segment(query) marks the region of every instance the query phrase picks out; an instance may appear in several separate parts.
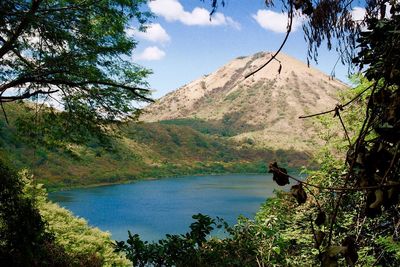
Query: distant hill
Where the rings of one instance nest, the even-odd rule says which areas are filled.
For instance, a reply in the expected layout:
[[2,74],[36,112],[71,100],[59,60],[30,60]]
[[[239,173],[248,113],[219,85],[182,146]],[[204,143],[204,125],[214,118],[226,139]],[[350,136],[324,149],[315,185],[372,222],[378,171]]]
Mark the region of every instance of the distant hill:
[[261,52],[254,55],[237,58],[212,73],[187,84],[163,97],[147,108],[145,113],[140,119],[146,122],[160,122],[166,124],[184,125],[207,131],[211,134],[217,134],[229,137],[234,140],[253,143],[257,146],[272,149],[292,149],[298,151],[313,151],[319,140],[314,125],[308,120],[299,120],[298,116],[317,112],[335,106],[337,102],[337,92],[347,87],[344,83],[334,79],[314,68],[310,68],[305,64],[289,56],[281,54],[266,67],[246,80],[244,76],[264,63],[271,57],[271,53]]
[[[71,144],[64,148],[43,145],[25,135],[20,136],[16,128],[18,116],[24,116],[26,104],[4,103],[10,123],[6,123],[4,117],[0,114],[0,157],[4,156],[10,159],[17,168],[28,168],[35,174],[35,178],[49,188],[71,187],[82,186],[130,181],[142,178],[149,178],[216,173],[265,173],[268,162],[272,160],[277,160],[287,166],[292,167],[299,167],[307,163],[308,157],[303,153],[292,150],[273,150],[257,149],[245,142],[241,143],[232,141],[217,135],[207,133],[202,126],[197,130],[187,126],[164,123],[128,123],[119,126],[121,132],[106,144],[93,139],[81,145]],[[220,128],[213,129],[218,132]]]

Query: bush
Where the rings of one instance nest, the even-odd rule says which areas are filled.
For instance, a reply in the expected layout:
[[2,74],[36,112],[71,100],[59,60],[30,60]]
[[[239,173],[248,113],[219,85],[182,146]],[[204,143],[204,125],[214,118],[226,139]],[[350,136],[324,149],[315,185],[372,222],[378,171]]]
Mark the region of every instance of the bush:
[[28,195],[24,194],[24,185],[16,171],[9,167],[4,158],[0,158],[0,255],[0,266],[67,266],[68,258],[61,247],[54,243],[53,235],[45,231],[45,223],[42,219],[38,210],[35,205],[34,199]]

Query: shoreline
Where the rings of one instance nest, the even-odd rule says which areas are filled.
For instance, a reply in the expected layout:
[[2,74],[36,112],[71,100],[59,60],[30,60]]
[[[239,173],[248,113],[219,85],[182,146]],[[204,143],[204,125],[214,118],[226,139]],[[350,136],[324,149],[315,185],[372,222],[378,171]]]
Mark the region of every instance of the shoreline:
[[186,174],[170,176],[156,177],[140,178],[129,180],[124,180],[113,182],[105,182],[85,185],[81,185],[65,187],[55,188],[54,187],[46,188],[46,191],[49,193],[79,189],[91,188],[116,185],[130,184],[141,181],[148,181],[164,179],[182,177],[198,176],[199,177],[210,175],[214,176],[231,175],[238,175],[242,174],[253,175],[263,175],[263,174],[267,175],[270,173],[266,172],[242,172],[244,173],[237,172],[235,173],[228,172],[224,173],[212,173],[190,174]]

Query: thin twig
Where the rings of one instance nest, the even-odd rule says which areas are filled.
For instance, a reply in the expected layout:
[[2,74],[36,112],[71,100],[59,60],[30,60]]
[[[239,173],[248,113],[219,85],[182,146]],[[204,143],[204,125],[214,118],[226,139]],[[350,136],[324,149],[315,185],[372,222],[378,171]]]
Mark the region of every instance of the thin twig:
[[321,267],[322,265],[322,252],[320,246],[321,244],[318,242],[316,234],[314,227],[313,222],[311,215],[310,214],[309,218],[311,225],[311,229],[313,234],[314,240],[317,246],[318,252],[319,252],[318,257],[321,263]]
[[378,256],[376,260],[372,265],[372,267],[377,265],[379,262],[379,261],[382,257],[385,251],[383,249],[382,251],[379,256]]
[[[370,109],[372,108],[373,103],[373,99],[374,98],[370,97],[367,105],[365,119],[361,128],[361,130],[357,139],[354,154],[355,155],[352,160],[350,164],[348,172],[345,178],[344,188],[346,187],[350,180],[350,178],[353,172],[353,168],[354,168],[359,150],[361,145],[361,141],[365,139],[365,131],[367,131],[370,125],[371,121],[373,117],[370,113]],[[335,205],[333,214],[331,218],[331,221],[329,229],[329,233],[328,246],[330,246],[332,241],[333,233],[333,229],[339,209],[341,201],[343,197],[345,192],[351,190],[341,191],[338,197]],[[377,80],[373,85],[373,89],[372,90],[371,95],[373,95],[378,86]]]
[[4,116],[7,124],[9,125],[9,122],[7,114],[3,105],[3,103],[1,100],[0,103],[2,110]]
[[280,174],[285,175],[289,178],[298,182],[304,185],[317,188],[322,190],[326,190],[339,192],[348,191],[357,191],[370,190],[382,188],[400,187],[400,183],[386,184],[379,185],[375,186],[355,187],[327,187],[318,185],[303,181],[298,178],[294,177],[283,172],[277,168],[271,166],[270,169],[274,171],[275,172],[279,172]]
[[344,108],[353,102],[357,99],[374,85],[371,85],[369,86],[357,95],[352,99],[346,103],[342,105],[338,105],[334,108],[333,109],[322,112],[309,115],[300,116],[299,119],[309,118],[311,117],[318,116],[334,112],[336,111],[337,106],[339,106],[343,109]]
[[355,241],[356,239],[356,243],[357,242],[361,233],[364,223],[365,225],[366,217],[364,217],[360,225],[359,230],[357,234]]
[[276,57],[280,52],[286,43],[290,34],[292,29],[293,17],[293,4],[291,0],[290,3],[289,17],[286,35],[283,41],[278,49],[275,53],[268,61],[258,68],[245,76],[244,79],[246,79],[251,76],[258,72],[265,67],[273,60],[276,58]]
[[349,144],[349,147],[351,147],[351,141],[347,130],[340,114],[340,111],[342,108],[337,107],[335,112],[335,116],[339,116],[338,117],[343,128]]

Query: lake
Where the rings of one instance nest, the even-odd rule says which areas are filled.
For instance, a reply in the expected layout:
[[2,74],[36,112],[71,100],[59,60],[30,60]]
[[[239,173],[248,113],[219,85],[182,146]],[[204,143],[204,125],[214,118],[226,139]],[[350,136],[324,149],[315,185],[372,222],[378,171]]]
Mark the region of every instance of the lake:
[[168,233],[175,234],[186,233],[189,229],[189,225],[193,222],[191,215],[201,213],[214,217],[218,216],[224,218],[229,224],[234,224],[239,214],[252,218],[265,200],[273,194],[273,190],[278,188],[271,175],[248,175],[239,174],[229,175],[190,176],[152,180],[143,180],[128,184],[112,185],[55,192],[48,195],[51,200],[70,210],[76,215],[87,219],[90,224],[111,233],[114,240],[127,240],[127,230],[140,234],[142,240],[153,241],[163,238]]

